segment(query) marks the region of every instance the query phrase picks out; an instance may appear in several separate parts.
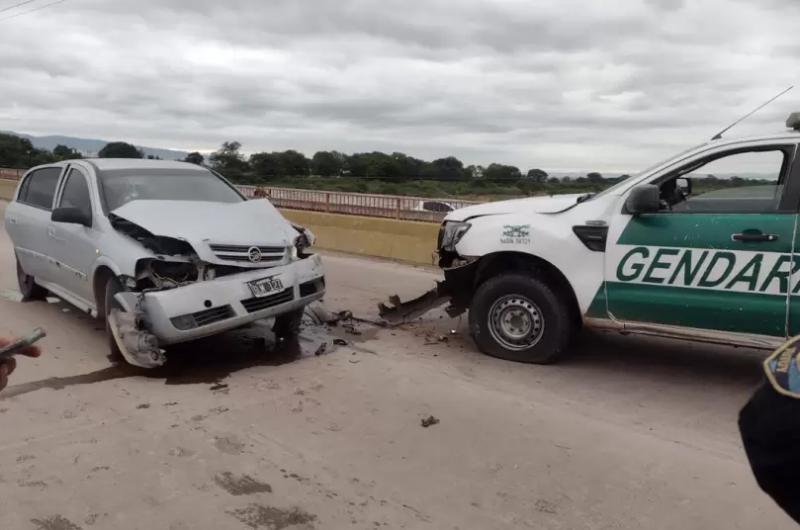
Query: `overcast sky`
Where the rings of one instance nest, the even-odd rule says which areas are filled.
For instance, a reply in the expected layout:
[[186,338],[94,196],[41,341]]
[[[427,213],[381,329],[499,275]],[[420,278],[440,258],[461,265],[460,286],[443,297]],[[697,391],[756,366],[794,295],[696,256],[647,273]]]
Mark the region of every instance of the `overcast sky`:
[[[800,46],[797,35],[800,5],[796,0],[262,0],[71,0],[21,16],[14,16],[54,0],[30,0],[26,5],[0,12],[0,128],[35,134],[65,134],[192,150],[214,150],[223,140],[239,140],[246,152],[295,148],[310,156],[317,150],[404,152],[427,160],[453,154],[468,163],[502,162],[527,168],[634,171],[707,138],[729,122],[797,80],[800,69]],[[800,110],[800,86],[735,133],[781,132],[789,111]],[[0,0],[0,9],[24,1]]]

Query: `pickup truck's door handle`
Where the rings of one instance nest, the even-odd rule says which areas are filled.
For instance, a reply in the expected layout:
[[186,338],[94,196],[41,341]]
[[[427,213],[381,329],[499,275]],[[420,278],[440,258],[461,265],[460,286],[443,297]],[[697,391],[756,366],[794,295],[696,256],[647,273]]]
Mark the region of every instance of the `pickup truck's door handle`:
[[753,230],[747,230],[740,233],[735,233],[731,235],[731,240],[748,243],[763,242],[770,242],[778,240],[778,234],[765,234],[759,231]]
[[54,238],[56,237],[56,233],[54,228],[52,227],[48,227],[47,232],[48,236],[52,238]]

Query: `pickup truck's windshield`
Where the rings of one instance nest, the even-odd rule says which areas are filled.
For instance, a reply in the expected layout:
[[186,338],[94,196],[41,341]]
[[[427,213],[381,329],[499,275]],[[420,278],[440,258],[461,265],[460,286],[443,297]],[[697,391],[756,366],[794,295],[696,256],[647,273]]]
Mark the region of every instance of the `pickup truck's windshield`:
[[165,200],[200,201],[233,203],[245,200],[235,189],[209,171],[199,168],[186,170],[178,169],[161,170],[155,169],[143,169],[107,170],[99,173],[99,180],[103,197],[107,211],[112,211],[133,200]]

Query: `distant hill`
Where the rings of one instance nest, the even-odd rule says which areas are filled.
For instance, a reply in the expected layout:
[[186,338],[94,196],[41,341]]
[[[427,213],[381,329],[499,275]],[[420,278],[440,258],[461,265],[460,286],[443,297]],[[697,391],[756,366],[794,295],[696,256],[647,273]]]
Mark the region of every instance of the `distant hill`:
[[[96,156],[99,151],[109,142],[108,140],[92,139],[74,137],[58,135],[36,136],[10,131],[2,131],[29,139],[36,148],[51,150],[60,144],[76,149],[85,156],[89,157]],[[183,159],[187,155],[187,151],[182,151],[142,146],[137,146],[144,152],[145,156],[156,156],[162,159],[168,160]]]

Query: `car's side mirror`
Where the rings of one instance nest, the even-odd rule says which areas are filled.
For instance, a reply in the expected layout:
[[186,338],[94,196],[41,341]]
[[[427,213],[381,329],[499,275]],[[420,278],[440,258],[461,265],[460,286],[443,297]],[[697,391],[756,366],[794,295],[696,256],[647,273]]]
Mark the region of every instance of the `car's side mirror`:
[[73,224],[78,224],[87,227],[92,227],[92,221],[91,214],[85,212],[77,208],[69,207],[61,207],[54,210],[51,215],[51,219],[53,222],[57,222]]
[[658,212],[661,206],[659,186],[647,184],[634,187],[631,191],[625,202],[625,212],[634,215]]

